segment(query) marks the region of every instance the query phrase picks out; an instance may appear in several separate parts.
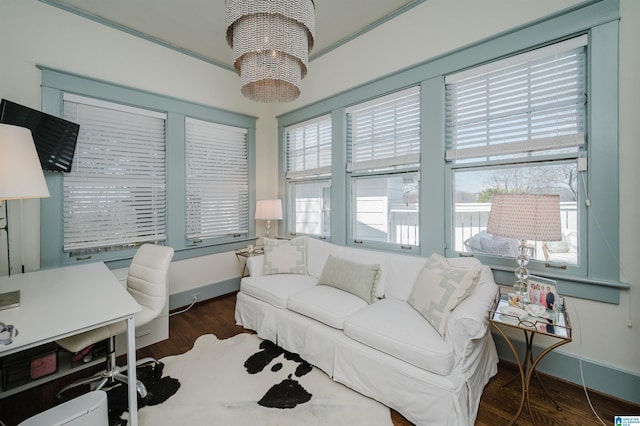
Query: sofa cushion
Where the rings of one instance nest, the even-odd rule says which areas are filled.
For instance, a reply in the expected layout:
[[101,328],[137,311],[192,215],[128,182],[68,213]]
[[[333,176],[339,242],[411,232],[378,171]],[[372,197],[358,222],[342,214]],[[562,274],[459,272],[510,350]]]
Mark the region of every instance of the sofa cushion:
[[425,263],[425,258],[416,256],[401,254],[393,254],[389,256],[386,280],[385,281],[385,298],[392,298],[401,300],[406,302],[413,289],[416,280]]
[[309,238],[307,244],[307,262],[308,274],[318,278],[321,274],[328,257],[332,255],[336,257],[340,257],[339,254],[343,247],[314,238]]
[[308,237],[297,237],[291,240],[264,239],[264,254],[263,275],[280,274],[307,274],[307,241]]
[[467,297],[478,282],[482,267],[466,267],[454,266],[445,258],[434,253],[426,262],[415,283],[414,288],[408,299],[408,303],[412,306],[430,322],[440,335],[444,337],[448,318],[452,310],[463,300]]
[[351,338],[375,349],[379,350],[425,370],[442,375],[448,375],[452,370],[454,363],[453,349],[449,343],[444,341],[433,327],[426,321],[424,317],[404,301],[396,299],[384,299],[349,316],[344,322],[344,333]]
[[241,280],[241,291],[246,294],[256,298],[278,308],[285,309],[287,306],[287,300],[291,295],[308,289],[316,285],[317,278],[305,275],[287,274],[281,274],[277,275],[268,275],[256,277],[246,277]]
[[359,297],[369,304],[376,300],[375,291],[376,283],[379,277],[379,264],[368,264],[352,262],[344,259],[339,259],[333,256],[329,256],[317,283],[333,287],[346,291]]
[[367,306],[367,303],[359,297],[352,294],[330,286],[322,285],[317,286],[295,294],[289,297],[287,305],[288,309],[309,317],[337,329],[342,329],[345,318],[357,311]]

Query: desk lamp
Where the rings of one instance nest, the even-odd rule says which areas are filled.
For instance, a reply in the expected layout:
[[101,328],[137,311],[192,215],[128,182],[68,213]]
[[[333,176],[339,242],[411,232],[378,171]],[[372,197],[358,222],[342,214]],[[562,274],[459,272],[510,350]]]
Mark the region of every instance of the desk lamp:
[[255,220],[266,220],[266,233],[265,237],[269,239],[270,230],[270,226],[271,220],[279,220],[283,219],[282,208],[282,204],[280,199],[276,199],[272,200],[261,200],[257,201],[256,206]]
[[527,285],[529,273],[526,267],[529,261],[529,248],[526,244],[526,240],[537,241],[558,241],[562,239],[559,199],[559,195],[539,194],[495,194],[493,198],[487,226],[487,232],[492,235],[515,239],[519,240],[519,244],[517,260],[518,266],[515,271],[517,281],[514,285],[514,289],[524,304],[524,295],[527,291]]
[[[11,276],[11,266],[8,215],[8,200],[14,200],[40,198],[45,198],[50,196],[31,132],[28,128],[4,124],[0,124],[0,201],[4,202],[5,212],[5,225],[0,230],[5,230],[7,242],[8,275]],[[0,294],[0,310],[18,306],[20,299],[20,290]]]

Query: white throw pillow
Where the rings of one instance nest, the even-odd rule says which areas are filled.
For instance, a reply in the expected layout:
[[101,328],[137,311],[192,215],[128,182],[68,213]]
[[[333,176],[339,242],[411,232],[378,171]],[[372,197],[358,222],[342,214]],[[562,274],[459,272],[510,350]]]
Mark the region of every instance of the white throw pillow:
[[306,262],[307,254],[307,236],[294,238],[290,240],[264,239],[264,254],[263,275],[282,274],[298,274],[307,275],[307,266]]
[[481,267],[472,267],[468,268],[452,266],[447,259],[434,253],[426,262],[415,282],[413,290],[408,299],[408,303],[412,306],[444,337],[448,318],[457,305],[469,295],[478,282],[482,269]]

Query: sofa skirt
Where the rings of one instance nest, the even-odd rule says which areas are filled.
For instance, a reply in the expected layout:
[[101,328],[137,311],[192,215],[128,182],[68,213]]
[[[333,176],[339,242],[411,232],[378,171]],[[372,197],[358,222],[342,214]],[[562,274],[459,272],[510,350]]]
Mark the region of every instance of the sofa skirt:
[[[416,425],[473,425],[484,386],[497,371],[497,356],[493,342],[481,345],[482,353],[475,357],[478,365],[468,371],[474,372],[468,377],[454,369],[452,374],[445,376],[438,375],[419,368],[349,338],[340,330],[333,328],[307,317],[285,309],[280,309],[240,292],[237,297],[235,315],[236,323],[248,329],[255,330],[259,337],[273,341],[285,349],[298,354],[304,359],[322,370],[333,379],[396,410]],[[492,339],[488,331],[484,339]]]

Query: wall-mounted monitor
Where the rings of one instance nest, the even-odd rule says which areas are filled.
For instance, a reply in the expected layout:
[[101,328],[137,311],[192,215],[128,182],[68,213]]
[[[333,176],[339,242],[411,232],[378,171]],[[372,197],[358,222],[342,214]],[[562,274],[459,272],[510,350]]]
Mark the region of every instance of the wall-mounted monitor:
[[70,172],[75,150],[80,125],[4,99],[0,103],[0,123],[24,127],[31,130],[43,171]]

